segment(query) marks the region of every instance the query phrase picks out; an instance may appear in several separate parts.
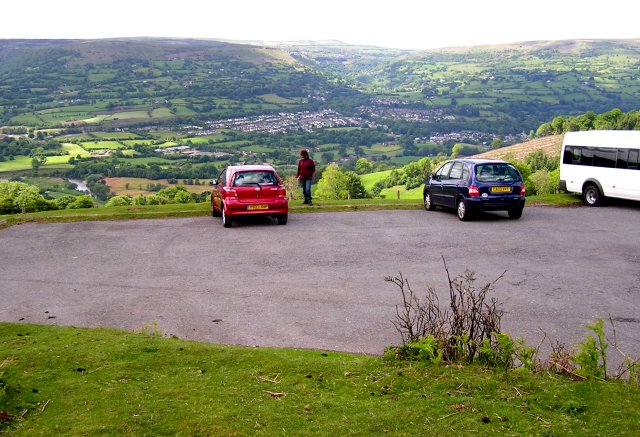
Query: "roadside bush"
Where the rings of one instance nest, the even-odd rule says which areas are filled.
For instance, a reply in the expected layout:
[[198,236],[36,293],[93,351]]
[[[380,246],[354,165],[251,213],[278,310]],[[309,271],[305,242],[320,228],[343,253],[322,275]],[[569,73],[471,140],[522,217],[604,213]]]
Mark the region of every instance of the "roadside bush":
[[529,182],[526,186],[527,190],[527,194],[533,195],[544,194],[548,194],[547,188],[549,184],[549,172],[545,170],[539,170],[529,176]]
[[443,352],[433,334],[426,337],[422,337],[416,341],[401,345],[401,346],[393,348],[388,348],[385,352],[385,358],[397,358],[405,360],[420,361],[435,365],[441,363],[443,356]]
[[76,196],[68,195],[55,199],[53,202],[56,207],[56,209],[63,210],[61,209],[66,209],[68,205],[76,200]]
[[71,203],[67,205],[66,209],[75,209],[92,208],[96,206],[94,201],[92,197],[88,195],[79,196]]
[[163,198],[157,195],[148,195],[150,196],[146,196],[146,204],[149,205],[156,205],[165,204],[167,203],[166,199]]
[[524,158],[523,162],[530,168],[532,172],[543,170],[552,171],[559,168],[559,156],[554,156],[550,157],[545,154],[543,150],[537,150],[530,153]]
[[371,190],[371,195],[375,197],[379,197],[382,190],[387,187],[383,181],[376,181]]
[[106,207],[119,206],[128,206],[132,204],[132,199],[130,196],[126,195],[120,195],[112,197],[105,205]]
[[[417,347],[427,339],[432,337],[438,353],[444,361],[453,362],[463,361],[470,362],[480,359],[481,354],[487,361],[487,347],[499,353],[498,347],[505,348],[506,339],[500,336],[500,322],[503,313],[497,300],[487,296],[502,275],[492,282],[478,288],[474,284],[476,280],[475,273],[468,270],[452,280],[443,257],[443,261],[449,284],[449,296],[450,300],[448,308],[441,308],[438,296],[434,288],[428,287],[424,299],[419,298],[413,291],[408,282],[402,275],[385,278],[385,281],[395,284],[399,289],[403,299],[402,304],[396,306],[396,318],[393,322],[396,329],[401,335],[404,346],[410,345],[410,349]],[[495,356],[491,360],[496,361]]]
[[34,212],[55,209],[55,203],[47,200],[40,193],[38,187],[21,182],[11,181],[2,181],[0,184],[0,214],[10,214]]
[[559,190],[559,170],[554,170],[550,172],[547,170],[542,169],[536,171],[528,177],[529,184],[527,185],[527,194],[533,194],[540,195],[557,193]]
[[145,196],[141,195],[139,195],[133,198],[133,204],[136,205],[145,205],[147,204],[147,200]]
[[578,350],[572,357],[572,361],[576,366],[576,373],[579,375],[588,379],[607,379],[607,357],[606,352],[608,345],[604,333],[604,321],[599,317],[594,324],[584,326],[593,332],[595,336],[587,336],[583,341],[576,343]]
[[559,193],[560,191],[560,172],[559,168],[557,168],[549,173],[549,184],[548,188],[550,193]]
[[347,199],[368,198],[369,196],[361,182],[360,177],[354,172],[340,168],[337,164],[333,163],[327,166],[318,182],[316,192],[316,197],[324,199]]
[[506,370],[517,368],[529,372],[549,371],[580,379],[606,380],[612,377],[609,367],[607,350],[611,344],[624,358],[613,378],[626,380],[631,384],[640,385],[640,360],[629,357],[618,348],[613,320],[610,318],[614,340],[609,340],[605,334],[603,321],[599,318],[592,324],[583,326],[592,333],[575,344],[576,349],[570,350],[560,343],[551,344],[552,355],[545,362],[539,359],[540,348],[546,338],[546,333],[537,347],[527,346],[522,338],[515,339],[500,330],[500,324],[503,313],[496,299],[488,299],[487,295],[505,272],[492,282],[480,287],[475,286],[475,274],[468,270],[452,280],[443,257],[444,267],[448,278],[450,303],[447,307],[441,309],[437,293],[429,286],[423,299],[417,296],[401,273],[394,277],[386,277],[385,281],[395,284],[399,289],[402,296],[402,303],[396,306],[396,317],[392,322],[402,339],[402,345],[385,348],[385,359],[418,361],[434,365],[441,363],[475,363]]
[[194,201],[193,197],[186,191],[179,191],[174,197],[174,203],[179,203],[183,204],[188,203],[193,203]]
[[160,200],[159,201],[160,204],[180,203],[189,203],[193,201],[191,196],[184,186],[174,186],[170,187],[165,187],[158,191],[157,195]]
[[298,181],[294,175],[289,175],[284,178],[283,183],[286,189],[289,199],[297,199],[302,197],[302,190]]

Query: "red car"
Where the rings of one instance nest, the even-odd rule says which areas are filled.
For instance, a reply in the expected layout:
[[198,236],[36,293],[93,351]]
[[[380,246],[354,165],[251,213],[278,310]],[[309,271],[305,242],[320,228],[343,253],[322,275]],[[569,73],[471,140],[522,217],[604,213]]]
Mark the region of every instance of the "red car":
[[266,215],[274,217],[280,225],[286,225],[288,218],[288,202],[285,188],[281,179],[274,168],[268,165],[240,165],[227,167],[218,178],[212,180],[211,206],[212,216],[222,218],[223,227],[231,227],[233,218],[238,216],[261,215]]

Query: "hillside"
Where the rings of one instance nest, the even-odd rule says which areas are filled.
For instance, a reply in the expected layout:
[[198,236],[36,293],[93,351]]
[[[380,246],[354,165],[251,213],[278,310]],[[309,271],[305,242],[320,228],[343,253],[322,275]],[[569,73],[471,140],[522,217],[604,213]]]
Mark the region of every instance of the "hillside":
[[446,133],[467,130],[499,135],[527,133],[558,115],[576,115],[589,111],[600,113],[616,108],[627,111],[637,108],[640,91],[640,40],[595,40],[541,41],[504,45],[448,48],[418,52],[341,44],[334,42],[303,42],[241,44],[216,40],[152,38],[123,38],[98,40],[0,40],[0,125],[46,127],[85,123],[111,126],[165,124],[187,120],[191,123],[275,113],[328,109],[388,126],[414,137],[426,137],[429,132]]
[[560,156],[561,147],[564,135],[552,135],[513,145],[493,150],[472,156],[475,158],[484,158],[499,159],[512,158],[518,161],[522,160],[529,154],[538,150],[542,150],[548,157]]
[[424,116],[435,116],[437,109],[441,110],[440,118],[449,117],[448,126],[463,126],[470,129],[498,132],[527,131],[557,115],[575,115],[589,111],[600,113],[616,108],[626,111],[637,109],[640,90],[640,40],[570,40],[566,41],[539,41],[505,45],[448,48],[410,53],[376,67],[353,73],[353,79],[369,90],[388,94],[396,106],[423,110]]
[[111,64],[121,61],[134,60],[145,62],[162,60],[173,61],[224,59],[242,61],[257,64],[279,61],[295,64],[294,60],[281,51],[257,46],[209,40],[164,38],[117,38],[113,39],[81,40],[0,40],[0,58],[5,62],[0,68],[6,70],[15,64],[36,66],[51,61],[65,61],[70,65]]
[[[70,124],[100,124],[112,126],[171,123],[175,119],[196,118],[200,120],[239,117],[284,111],[298,111],[316,109],[333,95],[350,96],[354,92],[296,61],[285,52],[272,48],[205,40],[139,38],[134,39],[82,40],[0,40],[0,125],[23,125],[37,127],[54,127]],[[108,117],[118,112],[118,117]]]

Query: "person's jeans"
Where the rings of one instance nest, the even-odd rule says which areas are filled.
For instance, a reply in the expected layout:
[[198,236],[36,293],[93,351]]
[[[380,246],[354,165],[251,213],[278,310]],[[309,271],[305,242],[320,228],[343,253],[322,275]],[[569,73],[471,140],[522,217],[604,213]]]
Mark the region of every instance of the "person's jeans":
[[299,181],[301,187],[303,191],[304,199],[304,203],[310,203],[312,202],[311,191],[312,180],[308,179],[302,179]]

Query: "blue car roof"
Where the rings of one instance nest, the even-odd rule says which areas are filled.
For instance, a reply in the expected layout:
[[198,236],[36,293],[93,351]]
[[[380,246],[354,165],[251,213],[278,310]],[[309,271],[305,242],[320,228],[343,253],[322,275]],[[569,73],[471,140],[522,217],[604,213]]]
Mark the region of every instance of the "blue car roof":
[[457,161],[475,164],[497,163],[504,163],[509,164],[509,162],[503,160],[497,159],[475,158],[457,158],[450,161]]

